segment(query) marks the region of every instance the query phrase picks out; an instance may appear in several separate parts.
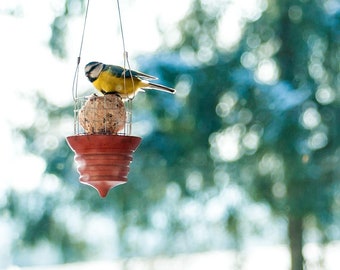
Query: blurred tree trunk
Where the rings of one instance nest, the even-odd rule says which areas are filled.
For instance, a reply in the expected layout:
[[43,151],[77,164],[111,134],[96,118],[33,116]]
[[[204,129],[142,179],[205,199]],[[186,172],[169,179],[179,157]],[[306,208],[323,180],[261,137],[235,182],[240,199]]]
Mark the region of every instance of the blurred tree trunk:
[[291,270],[303,270],[304,259],[302,251],[303,247],[303,219],[300,217],[289,216],[288,219],[288,234],[290,247],[291,261]]

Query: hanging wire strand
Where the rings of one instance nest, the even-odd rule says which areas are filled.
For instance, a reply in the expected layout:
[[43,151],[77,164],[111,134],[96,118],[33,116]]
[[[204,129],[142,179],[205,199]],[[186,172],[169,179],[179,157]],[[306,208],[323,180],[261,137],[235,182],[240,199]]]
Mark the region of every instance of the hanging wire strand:
[[[128,53],[126,49],[124,33],[122,19],[121,10],[119,0],[117,0],[117,6],[119,18],[121,36],[122,40],[123,51],[124,69],[123,75],[124,83],[124,91],[127,92],[126,89],[126,71],[128,70],[130,78],[131,78],[132,87],[134,88],[134,83],[132,73],[128,56]],[[127,111],[127,118],[126,133],[129,134],[131,133],[132,119],[132,99],[134,98],[135,94],[135,92],[131,98],[130,96],[127,102],[126,101]]]
[[119,0],[117,0],[118,16],[119,14],[120,29],[122,41],[123,50],[124,66],[124,71],[123,75],[124,79],[124,89],[126,89],[125,85],[126,73],[126,64],[127,66],[131,80],[131,82],[134,89],[134,83],[133,79],[130,65],[128,55],[128,53],[126,49],[124,33],[122,20],[121,11]]
[[86,8],[84,21],[82,34],[81,39],[80,47],[79,52],[77,59],[77,63],[73,81],[72,90],[72,92],[73,100],[76,101],[78,96],[78,85],[79,71],[79,67],[81,59],[81,56],[83,45],[85,33],[86,24],[88,15],[89,6],[90,0],[88,0],[87,3]]
[[[121,12],[119,0],[117,0],[118,15],[119,15],[120,28],[122,40],[122,42],[124,53],[125,54],[126,52],[125,40],[124,35],[122,20],[121,16]],[[124,61],[125,59],[125,55],[124,56]]]

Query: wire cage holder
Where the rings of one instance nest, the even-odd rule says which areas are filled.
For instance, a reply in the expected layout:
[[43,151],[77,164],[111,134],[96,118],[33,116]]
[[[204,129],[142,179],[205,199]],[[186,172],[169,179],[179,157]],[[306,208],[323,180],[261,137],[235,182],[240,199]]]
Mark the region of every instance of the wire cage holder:
[[74,134],[77,135],[91,134],[114,135],[124,135],[128,136],[131,135],[132,127],[132,115],[131,106],[126,106],[120,97],[114,94],[110,94],[103,96],[92,95],[90,96],[78,97],[75,99],[74,110]]
[[[114,94],[83,96],[79,98],[77,89],[80,58],[89,3],[88,0],[82,37],[79,56],[77,60],[77,65],[72,88],[74,103],[74,135],[66,138],[68,144],[75,154],[75,161],[77,165],[77,170],[79,174],[79,181],[84,184],[94,187],[98,192],[101,197],[106,197],[110,189],[116,186],[127,182],[127,177],[133,157],[132,155],[139,145],[141,141],[141,137],[131,136],[132,126],[132,98],[125,101],[118,95]],[[122,32],[124,55],[124,68],[126,61],[128,64],[127,54],[125,50],[124,37]],[[119,1],[117,0],[121,29],[122,29]],[[125,76],[124,78],[124,88],[125,86]]]

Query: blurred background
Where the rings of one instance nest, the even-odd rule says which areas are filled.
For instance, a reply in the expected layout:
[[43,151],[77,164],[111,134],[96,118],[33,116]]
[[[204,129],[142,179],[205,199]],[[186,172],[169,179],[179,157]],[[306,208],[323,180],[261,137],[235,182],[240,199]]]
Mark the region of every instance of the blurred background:
[[[122,1],[121,10],[126,46],[132,68],[157,76],[159,82],[177,89],[175,96],[151,91],[139,94],[133,101],[133,118],[132,135],[142,136],[142,143],[135,153],[127,184],[117,187],[103,200],[93,188],[79,184],[72,153],[64,138],[73,134],[73,114],[72,83],[84,24],[85,0],[2,0],[0,4],[1,62],[0,69],[2,94],[0,155],[1,169],[0,196],[0,269],[50,269],[84,269],[98,267],[102,269],[203,269],[216,264],[215,269],[339,269],[340,235],[340,125],[340,3],[336,0],[184,0],[180,1],[132,0]],[[97,0],[90,3],[82,53],[78,90],[82,96],[92,94],[94,90],[83,74],[83,66],[90,61],[123,65],[123,51],[116,0]]]

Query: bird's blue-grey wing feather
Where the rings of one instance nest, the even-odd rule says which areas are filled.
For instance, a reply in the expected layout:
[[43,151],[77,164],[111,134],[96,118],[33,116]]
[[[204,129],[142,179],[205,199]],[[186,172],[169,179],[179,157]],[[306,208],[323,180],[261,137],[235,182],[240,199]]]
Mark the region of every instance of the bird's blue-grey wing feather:
[[125,69],[119,66],[111,65],[106,65],[104,69],[108,69],[112,74],[120,78],[123,77],[125,72],[125,78],[131,78],[131,74],[132,76],[133,77],[137,77],[141,79],[150,80],[156,80],[157,78],[153,76],[137,71],[133,70]]

